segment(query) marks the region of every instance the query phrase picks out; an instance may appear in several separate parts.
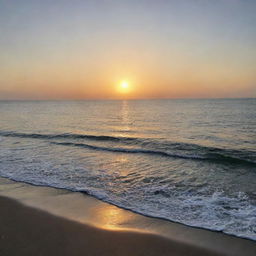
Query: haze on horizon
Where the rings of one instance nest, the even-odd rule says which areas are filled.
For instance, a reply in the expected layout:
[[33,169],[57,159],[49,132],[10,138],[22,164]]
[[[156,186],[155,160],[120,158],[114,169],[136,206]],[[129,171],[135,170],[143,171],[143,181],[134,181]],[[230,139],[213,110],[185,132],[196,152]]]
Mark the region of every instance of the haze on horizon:
[[[202,98],[225,97],[256,97],[256,0],[218,0],[214,1],[202,0],[145,1],[103,0],[86,1],[78,0],[71,1],[29,0],[18,1],[10,0],[0,0],[0,99],[98,99],[139,98]],[[119,93],[116,87],[121,81],[128,81],[131,88],[128,94]]]

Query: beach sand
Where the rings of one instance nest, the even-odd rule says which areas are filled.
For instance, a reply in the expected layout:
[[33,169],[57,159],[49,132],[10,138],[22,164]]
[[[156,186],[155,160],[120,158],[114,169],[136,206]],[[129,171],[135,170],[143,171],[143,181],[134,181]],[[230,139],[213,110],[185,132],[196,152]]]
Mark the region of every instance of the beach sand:
[[142,255],[235,255],[251,256],[256,255],[256,242],[202,229],[194,228],[164,220],[142,216],[101,201],[82,193],[67,191],[69,190],[34,186],[1,178],[0,183],[0,256],[27,255],[127,255],[131,256]]

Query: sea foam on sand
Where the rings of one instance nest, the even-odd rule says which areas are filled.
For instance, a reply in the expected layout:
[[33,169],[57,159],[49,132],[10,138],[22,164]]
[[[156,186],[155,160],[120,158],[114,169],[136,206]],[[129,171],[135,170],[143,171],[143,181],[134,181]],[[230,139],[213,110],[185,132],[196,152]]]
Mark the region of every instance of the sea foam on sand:
[[163,220],[142,216],[106,203],[81,193],[68,191],[68,190],[34,186],[0,178],[0,203],[1,207],[0,218],[0,231],[1,235],[0,250],[5,255],[33,255],[37,254],[44,255],[166,255],[239,255],[245,256],[256,255],[256,242],[231,236],[220,233],[189,227]]

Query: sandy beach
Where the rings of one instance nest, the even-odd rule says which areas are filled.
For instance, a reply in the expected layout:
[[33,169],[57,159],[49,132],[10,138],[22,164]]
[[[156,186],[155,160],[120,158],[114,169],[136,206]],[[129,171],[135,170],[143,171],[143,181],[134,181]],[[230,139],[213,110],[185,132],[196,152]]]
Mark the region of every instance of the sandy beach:
[[0,230],[0,254],[4,256],[15,255],[246,255],[256,255],[256,243],[252,241],[205,230],[193,228],[163,220],[143,216],[100,201],[90,196],[66,190],[43,187],[38,187],[1,178],[0,193],[0,203],[1,207]]

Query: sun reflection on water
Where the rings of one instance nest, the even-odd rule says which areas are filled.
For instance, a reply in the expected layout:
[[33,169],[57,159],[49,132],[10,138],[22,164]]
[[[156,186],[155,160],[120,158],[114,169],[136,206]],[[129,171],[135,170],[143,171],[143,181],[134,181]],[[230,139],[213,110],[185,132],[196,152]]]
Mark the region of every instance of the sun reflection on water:
[[132,223],[134,219],[134,215],[131,213],[112,205],[109,205],[105,204],[100,207],[94,208],[91,209],[91,214],[93,217],[93,222],[98,224],[97,225],[104,229],[113,230],[124,230],[131,229],[131,227],[129,227],[129,223]]

